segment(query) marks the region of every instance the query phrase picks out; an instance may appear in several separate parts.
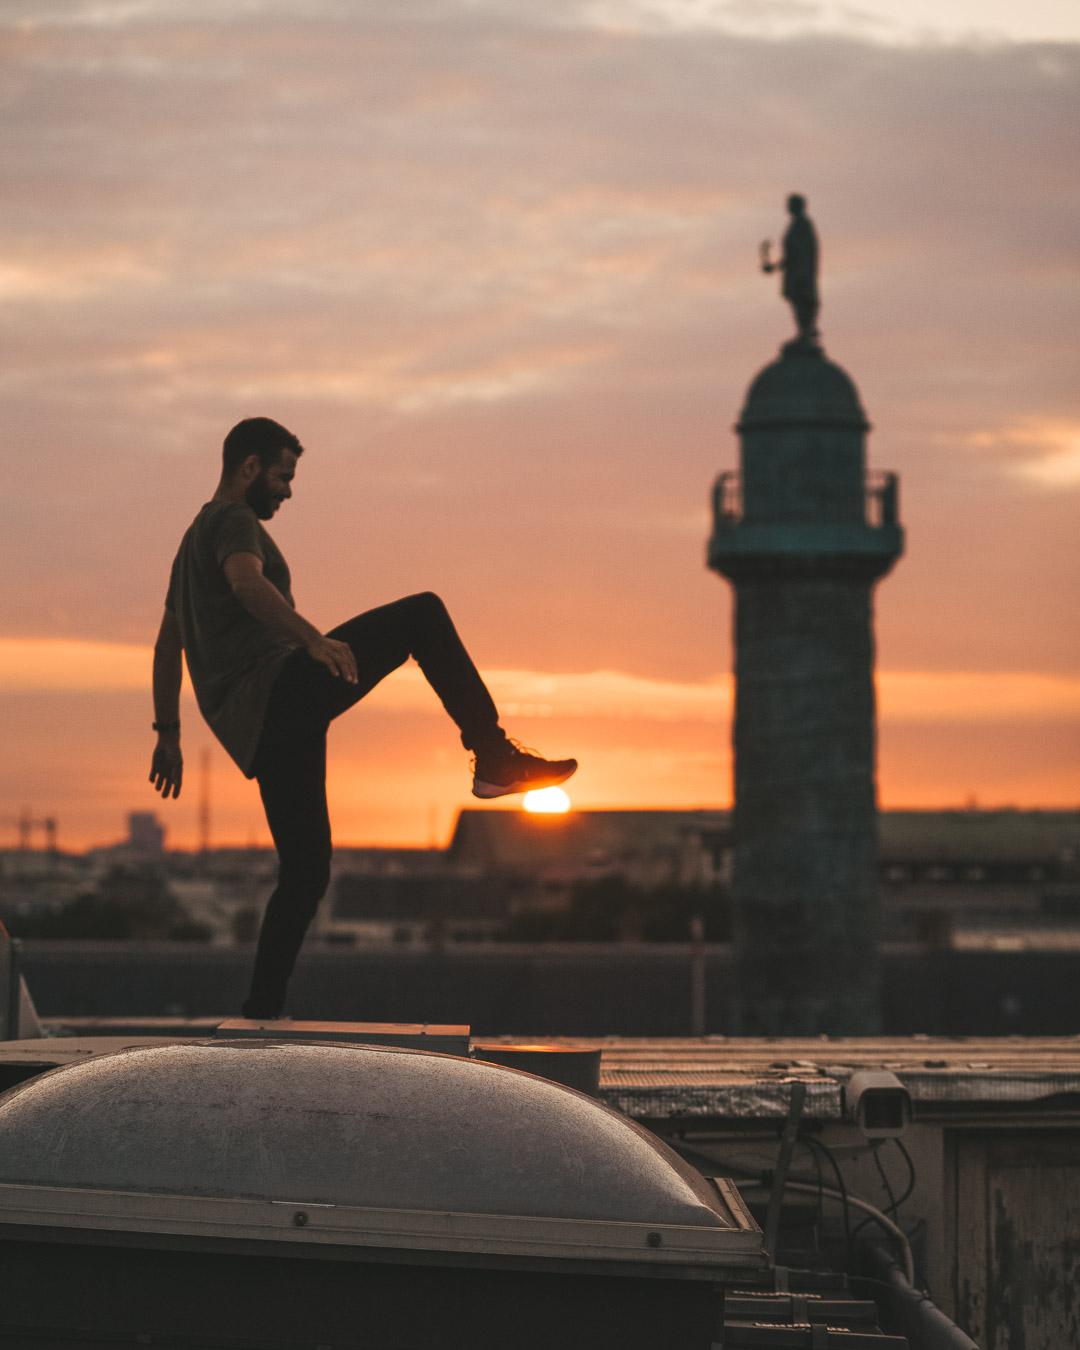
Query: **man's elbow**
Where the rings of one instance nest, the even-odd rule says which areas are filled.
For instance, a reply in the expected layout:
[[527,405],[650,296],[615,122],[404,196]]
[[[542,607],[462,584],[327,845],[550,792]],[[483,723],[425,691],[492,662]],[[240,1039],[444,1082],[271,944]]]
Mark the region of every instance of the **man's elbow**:
[[178,624],[174,617],[170,620],[163,622],[154,645],[154,658],[163,659],[179,655],[182,649],[182,643]]

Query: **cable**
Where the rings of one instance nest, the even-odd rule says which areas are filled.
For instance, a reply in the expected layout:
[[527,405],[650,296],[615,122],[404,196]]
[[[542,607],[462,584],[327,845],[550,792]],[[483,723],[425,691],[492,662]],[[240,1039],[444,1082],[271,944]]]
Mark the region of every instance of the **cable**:
[[890,1203],[884,1212],[897,1218],[898,1203],[890,1181],[880,1158],[880,1145],[882,1141],[875,1141],[875,1145],[872,1151],[872,1155],[878,1172]]
[[[818,1182],[786,1180],[786,1188],[816,1195],[820,1198],[827,1197],[842,1204],[844,1218],[846,1269],[852,1265],[852,1233],[850,1221],[850,1209],[854,1207],[865,1213],[895,1239],[901,1250],[905,1275],[911,1285],[915,1287],[914,1261],[911,1246],[907,1236],[896,1222],[876,1206],[849,1193],[837,1160],[831,1150],[813,1136],[805,1135],[799,1139],[813,1151],[818,1150],[828,1161],[837,1181],[836,1188],[823,1186],[818,1172]],[[897,1206],[907,1199],[914,1187],[914,1168],[907,1150],[899,1145],[910,1169],[909,1186],[896,1202]],[[714,1165],[718,1161],[684,1145],[680,1149]],[[734,1177],[733,1180],[754,1181],[767,1187],[769,1183],[760,1175],[754,1176]]]
[[808,1144],[804,1137],[800,1141],[806,1146],[814,1165],[818,1192],[816,1221],[819,1226],[823,1221],[823,1176],[820,1157]]
[[904,1159],[908,1169],[908,1184],[896,1203],[897,1210],[913,1193],[916,1183],[916,1169],[910,1154],[905,1146],[898,1137],[894,1137],[893,1141]]
[[[843,1203],[843,1216],[845,1243],[845,1267],[850,1267],[852,1255],[852,1237],[850,1213],[847,1188],[842,1173],[835,1157],[831,1150],[813,1136],[808,1135],[803,1137],[805,1143],[824,1154],[831,1167],[837,1182],[837,1191]],[[824,1188],[822,1193],[828,1193]]]
[[[895,1197],[883,1173],[883,1167],[875,1152],[875,1159],[890,1198],[890,1204],[884,1211],[900,1221],[899,1209],[913,1193],[916,1182],[916,1170],[909,1152],[899,1139],[894,1137],[892,1141],[897,1147],[905,1161],[908,1173],[905,1189],[899,1197]],[[857,1224],[852,1233],[853,1240],[857,1239],[861,1233],[872,1220],[868,1218]]]
[[[901,1251],[906,1279],[915,1287],[914,1261],[911,1247],[907,1237],[899,1226],[878,1208],[859,1198],[826,1187],[822,1190],[824,1195],[842,1202],[845,1207],[853,1206],[869,1214],[889,1233],[896,1239]],[[812,1193],[816,1193],[816,1188],[813,1183],[794,1182],[789,1180],[786,1185],[790,1189]]]

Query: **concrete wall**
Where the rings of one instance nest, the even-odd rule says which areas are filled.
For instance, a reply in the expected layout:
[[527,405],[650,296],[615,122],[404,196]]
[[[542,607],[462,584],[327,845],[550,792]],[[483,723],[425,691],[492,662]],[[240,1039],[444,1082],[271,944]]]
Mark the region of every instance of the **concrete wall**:
[[[481,947],[447,947],[441,954],[421,950],[333,951],[310,949],[300,956],[290,1007],[294,1016],[363,1020],[467,1022],[480,1034],[685,1035],[692,1033],[691,948],[680,944],[591,946],[486,944]],[[913,947],[883,954],[883,1024],[890,1034],[1075,1034],[1075,953],[925,952]],[[253,949],[220,949],[193,944],[27,942],[23,948],[23,970],[42,1016],[234,1016],[244,995]],[[712,945],[706,951],[706,1031],[733,1034],[731,949]]]

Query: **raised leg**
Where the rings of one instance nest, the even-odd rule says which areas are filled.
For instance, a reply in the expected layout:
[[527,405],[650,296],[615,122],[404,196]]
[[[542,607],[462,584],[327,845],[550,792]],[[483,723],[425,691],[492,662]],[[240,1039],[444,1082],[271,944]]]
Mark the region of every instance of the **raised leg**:
[[423,592],[364,613],[333,629],[328,635],[350,645],[356,658],[360,684],[351,686],[327,674],[326,712],[329,720],[352,706],[393,670],[414,657],[445,709],[457,725],[466,749],[477,750],[503,739],[494,702],[456,630],[443,602],[432,592]]

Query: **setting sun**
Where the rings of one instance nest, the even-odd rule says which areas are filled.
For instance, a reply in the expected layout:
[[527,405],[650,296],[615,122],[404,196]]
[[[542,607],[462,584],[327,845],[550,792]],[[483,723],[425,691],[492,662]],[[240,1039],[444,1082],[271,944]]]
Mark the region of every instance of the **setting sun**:
[[548,787],[527,792],[523,799],[523,807],[525,811],[532,813],[546,813],[550,814],[565,813],[570,810],[570,800],[566,792],[561,787]]

